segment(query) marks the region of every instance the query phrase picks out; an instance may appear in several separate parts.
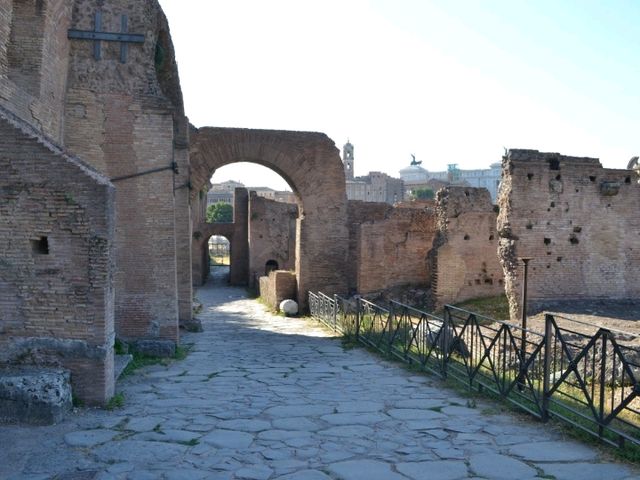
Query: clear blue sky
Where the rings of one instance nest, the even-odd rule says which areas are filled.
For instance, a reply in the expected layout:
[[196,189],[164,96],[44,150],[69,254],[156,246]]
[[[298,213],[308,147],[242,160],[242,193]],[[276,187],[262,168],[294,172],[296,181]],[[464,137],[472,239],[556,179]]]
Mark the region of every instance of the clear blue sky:
[[[376,169],[396,176],[413,152],[428,170],[445,170],[447,163],[458,163],[461,168],[483,168],[500,159],[504,148],[533,148],[567,154],[599,157],[606,167],[623,168],[631,156],[640,154],[640,5],[639,0],[534,0],[336,0],[314,1],[292,0],[159,0],[168,16],[176,49],[187,114],[195,125],[323,131],[341,148],[348,138],[355,144],[356,175]],[[251,184],[275,184],[262,174],[227,166],[216,175],[216,180],[232,178]]]

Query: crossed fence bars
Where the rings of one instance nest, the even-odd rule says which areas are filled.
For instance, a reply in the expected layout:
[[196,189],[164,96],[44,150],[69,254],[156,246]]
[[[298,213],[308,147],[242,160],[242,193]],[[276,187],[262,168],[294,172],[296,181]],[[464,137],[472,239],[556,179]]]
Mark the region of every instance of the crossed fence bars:
[[354,337],[360,342],[408,363],[415,364],[443,378],[450,378],[471,388],[487,391],[504,399],[544,421],[554,417],[589,433],[614,446],[621,446],[627,441],[640,447],[640,347],[624,343],[639,337],[600,327],[594,334],[584,334],[574,327],[581,322],[547,314],[544,333],[536,332],[447,305],[441,318],[392,300],[388,309],[361,298],[349,300],[336,295],[309,292],[309,302],[312,315],[335,331]]

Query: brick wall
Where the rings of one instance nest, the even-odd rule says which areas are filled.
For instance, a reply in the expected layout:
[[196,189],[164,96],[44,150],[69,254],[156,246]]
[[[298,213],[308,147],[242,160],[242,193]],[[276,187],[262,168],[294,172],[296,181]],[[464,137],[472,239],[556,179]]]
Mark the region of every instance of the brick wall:
[[298,205],[278,202],[258,196],[252,191],[249,198],[249,268],[250,278],[257,278],[266,274],[265,268],[267,261],[276,261],[278,270],[295,270],[295,243],[296,221],[298,214]]
[[107,179],[64,153],[49,140],[39,135],[32,127],[0,107],[0,308],[0,363],[17,363],[61,365],[71,370],[74,393],[88,404],[104,403],[113,393],[113,342],[114,338],[113,289],[114,189]]
[[269,307],[275,310],[279,310],[279,306],[280,302],[286,299],[296,299],[296,277],[293,272],[276,270],[270,272],[268,276],[263,276],[259,278],[259,292],[260,296]]
[[511,150],[503,160],[503,183],[499,201],[500,211],[498,222],[500,241],[500,256],[504,271],[506,288],[510,303],[512,318],[518,318],[522,269],[518,257],[531,257],[528,282],[529,308],[534,309],[555,300],[608,299],[624,299],[637,298],[640,294],[640,216],[637,209],[640,204],[640,186],[635,182],[632,171],[604,169],[597,159],[573,157],[533,150]]
[[0,104],[58,143],[62,141],[64,99],[67,76],[69,43],[67,39],[67,32],[70,22],[72,3],[64,0],[49,0],[45,2],[37,0],[1,0],[0,5]]
[[[116,186],[116,329],[119,336],[127,340],[146,338],[178,340],[178,319],[189,320],[191,313],[190,254],[179,251],[189,249],[191,238],[189,219],[188,176],[187,123],[182,112],[182,100],[166,21],[156,1],[140,2],[113,0],[98,6],[97,0],[76,0],[73,7],[71,27],[76,29],[92,30],[96,10],[100,7],[104,31],[119,32],[121,14],[128,15],[129,32],[145,34],[145,44],[129,45],[127,63],[120,63],[120,45],[113,42],[101,42],[101,60],[94,59],[92,41],[72,40],[70,44],[71,58],[65,114],[65,146],[111,178]],[[174,160],[182,173],[176,174],[170,168]],[[148,175],[149,170],[164,169]]]
[[459,187],[447,187],[438,191],[436,197],[436,209],[438,221],[438,233],[431,256],[432,274],[432,290],[437,305],[459,302],[469,299],[502,295],[504,291],[502,269],[497,255],[498,237],[496,230],[497,213],[494,209],[489,192],[483,188]]
[[350,259],[349,277],[351,289],[363,293],[379,291],[401,285],[414,285],[429,286],[430,276],[427,254],[431,248],[436,231],[435,215],[430,208],[423,209],[395,207],[385,204],[355,201],[349,201]]

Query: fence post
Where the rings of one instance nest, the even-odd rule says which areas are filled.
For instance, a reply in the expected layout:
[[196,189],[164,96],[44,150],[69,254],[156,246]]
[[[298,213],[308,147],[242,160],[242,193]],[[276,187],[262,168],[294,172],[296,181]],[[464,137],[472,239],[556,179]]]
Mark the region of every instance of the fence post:
[[356,297],[356,314],[355,331],[355,335],[356,341],[359,341],[359,335],[361,315],[361,305],[360,301],[361,301],[360,297]]
[[541,407],[542,411],[542,418],[543,422],[547,422],[549,419],[549,402],[551,383],[551,366],[552,358],[551,360],[552,343],[551,339],[552,335],[552,315],[546,313],[545,318],[544,351],[543,364],[543,382],[542,403]]
[[[603,422],[605,414],[604,412],[605,408],[605,399],[606,373],[607,351],[607,338],[609,334],[608,330],[601,329],[602,331],[602,346],[600,380],[600,390],[598,427],[599,438],[603,438],[604,429]],[[595,364],[593,369],[595,370]],[[595,376],[595,371],[594,372],[594,378]]]
[[441,367],[443,379],[447,377],[448,350],[448,334],[450,322],[450,313],[449,306],[445,304],[444,310],[442,330],[440,333],[440,337],[442,357],[442,363]]
[[389,309],[389,317],[387,322],[388,326],[388,333],[387,348],[388,354],[391,354],[392,350],[393,337],[395,317],[395,310],[392,302]]
[[333,299],[334,299],[333,308],[333,327],[335,333],[337,330],[336,326],[337,322],[337,314],[338,298],[337,294],[334,294]]

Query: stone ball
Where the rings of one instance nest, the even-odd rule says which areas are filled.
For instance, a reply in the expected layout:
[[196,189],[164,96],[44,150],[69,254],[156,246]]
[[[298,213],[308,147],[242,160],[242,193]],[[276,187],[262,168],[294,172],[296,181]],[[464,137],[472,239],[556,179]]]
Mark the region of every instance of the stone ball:
[[286,299],[281,302],[279,306],[280,311],[284,313],[286,316],[295,315],[298,313],[298,304],[294,300]]

